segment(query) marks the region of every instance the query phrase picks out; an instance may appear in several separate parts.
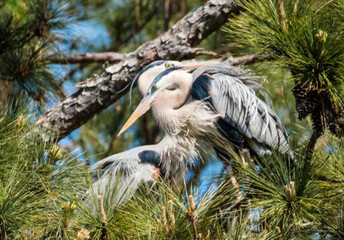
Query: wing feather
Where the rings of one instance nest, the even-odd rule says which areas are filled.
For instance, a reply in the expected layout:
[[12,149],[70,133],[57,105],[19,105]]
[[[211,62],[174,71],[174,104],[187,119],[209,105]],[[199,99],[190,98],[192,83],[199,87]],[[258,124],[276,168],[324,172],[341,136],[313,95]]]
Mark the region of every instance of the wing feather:
[[[263,148],[273,148],[283,153],[291,152],[288,144],[286,131],[277,114],[263,101],[254,93],[258,88],[258,83],[254,84],[255,77],[250,78],[244,75],[242,71],[225,68],[222,66],[214,65],[216,66],[207,66],[197,70],[194,74],[194,82],[191,91],[193,97],[200,100],[204,100],[204,96],[208,96],[208,102],[210,102],[215,112],[219,113],[228,124],[234,124],[225,119],[229,119],[234,122],[239,132],[252,142],[259,144],[259,149]],[[201,94],[197,93],[201,87],[205,91]],[[244,85],[247,81],[248,85]]]

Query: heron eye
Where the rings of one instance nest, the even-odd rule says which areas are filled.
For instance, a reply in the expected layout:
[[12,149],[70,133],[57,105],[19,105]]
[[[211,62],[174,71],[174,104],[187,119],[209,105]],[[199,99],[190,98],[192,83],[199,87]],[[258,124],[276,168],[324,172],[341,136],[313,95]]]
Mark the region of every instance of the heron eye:
[[151,89],[154,91],[157,90],[157,86],[156,85],[152,85]]
[[165,63],[165,67],[167,68],[171,66],[170,65],[169,63]]

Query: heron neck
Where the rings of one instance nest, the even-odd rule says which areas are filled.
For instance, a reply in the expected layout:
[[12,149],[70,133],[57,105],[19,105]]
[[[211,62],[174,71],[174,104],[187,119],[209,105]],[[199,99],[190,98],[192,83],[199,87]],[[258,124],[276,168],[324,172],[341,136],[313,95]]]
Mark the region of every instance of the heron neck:
[[166,133],[170,134],[176,131],[185,124],[188,118],[191,109],[186,105],[186,103],[190,96],[190,91],[192,83],[192,76],[190,73],[187,77],[182,80],[176,82],[178,86],[178,89],[173,91],[164,90],[157,98],[154,103],[152,107],[152,111],[155,118],[160,128]]

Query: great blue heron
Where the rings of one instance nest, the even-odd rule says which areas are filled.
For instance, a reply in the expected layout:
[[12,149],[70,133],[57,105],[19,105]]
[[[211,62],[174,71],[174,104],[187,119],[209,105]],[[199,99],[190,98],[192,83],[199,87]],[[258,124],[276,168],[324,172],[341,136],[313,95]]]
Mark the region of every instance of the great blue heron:
[[[202,138],[211,141],[217,151],[228,147],[229,143],[236,149],[248,148],[260,157],[271,153],[271,148],[283,153],[289,153],[292,157],[292,152],[288,144],[286,131],[277,114],[263,101],[255,95],[255,90],[262,89],[256,77],[251,76],[244,70],[223,64],[207,65],[199,68],[191,74],[185,69],[192,69],[200,66],[190,64],[186,65],[179,62],[160,61],[147,66],[140,74],[138,84],[141,89],[146,91],[143,99],[122,128],[119,135],[129,128],[135,121],[152,107],[153,114],[161,129],[168,135],[177,138],[179,142],[188,141],[197,141]],[[147,80],[147,77],[161,71],[153,80]]]
[[[140,184],[145,183],[149,185],[155,183],[156,177],[160,176],[167,180],[172,181],[175,185],[180,186],[184,181],[187,170],[187,166],[191,159],[200,156],[196,148],[196,142],[192,141],[184,142],[180,145],[179,139],[166,135],[158,144],[140,146],[108,157],[94,164],[92,170],[102,170],[101,175],[97,181],[93,185],[93,190],[95,193],[104,194],[108,186],[117,187],[117,190],[124,193],[131,189],[130,192],[135,191]],[[141,96],[144,96],[150,84],[157,75],[166,69],[164,65],[165,61],[157,61],[142,69],[133,81],[131,87],[136,81],[139,76],[138,88]],[[115,184],[119,177],[122,178],[120,184]]]
[[[188,166],[193,158],[199,158],[203,156],[197,148],[198,144],[192,139],[184,139],[181,143],[179,138],[174,138],[169,135],[165,135],[163,139],[158,144],[140,146],[108,157],[94,164],[92,170],[101,170],[100,178],[93,184],[93,193],[104,195],[107,192],[117,192],[118,198],[113,201],[118,202],[122,199],[126,199],[123,195],[129,196],[143,183],[150,185],[154,184],[158,176],[159,176],[171,182],[176,186],[181,187],[184,181]],[[139,91],[142,96],[146,93],[150,84],[157,75],[166,69],[163,61],[157,61],[145,67],[137,76],[133,81],[133,83],[140,77],[138,84]]]

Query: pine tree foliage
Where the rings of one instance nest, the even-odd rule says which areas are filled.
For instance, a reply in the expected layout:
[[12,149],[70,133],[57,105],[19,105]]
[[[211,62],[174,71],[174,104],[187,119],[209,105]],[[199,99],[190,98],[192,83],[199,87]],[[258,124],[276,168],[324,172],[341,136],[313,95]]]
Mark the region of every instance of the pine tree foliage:
[[61,8],[63,1],[47,0],[41,1],[35,0],[22,3],[20,7],[27,10],[20,15],[17,11],[11,12],[6,8],[0,8],[0,62],[1,66],[0,73],[0,79],[6,87],[2,92],[3,100],[6,100],[7,95],[14,96],[23,91],[34,100],[40,103],[44,102],[45,98],[52,97],[51,92],[54,93],[58,85],[52,72],[48,67],[44,56],[56,50],[56,43],[61,42],[63,39],[55,33],[56,31],[65,28],[67,23],[74,21],[69,12]]
[[260,53],[271,57],[282,67],[289,70],[293,77],[295,84],[293,91],[296,101],[296,105],[300,120],[310,115],[312,117],[314,128],[320,135],[328,126],[333,134],[341,136],[343,126],[341,120],[343,113],[343,62],[344,48],[342,43],[343,35],[343,28],[342,1],[328,1],[306,0],[297,1],[291,0],[269,1],[271,0],[247,1],[239,1],[244,10],[241,14],[229,23],[228,30],[232,35],[232,39],[243,49],[256,53]]
[[71,159],[66,155],[53,143],[44,143],[39,134],[31,131],[32,125],[22,103],[18,104],[13,102],[3,107],[0,116],[0,120],[1,124],[0,129],[0,164],[1,168],[0,181],[0,233],[1,239],[14,239],[26,236],[31,232],[31,236],[38,235],[42,235],[42,231],[61,214],[61,206],[70,199],[76,198],[80,190],[87,188],[84,182],[86,169],[77,159]]
[[[112,41],[109,48],[124,52],[132,49],[135,45],[155,36],[158,29],[164,28],[191,9],[195,3],[190,1],[175,1],[168,17],[160,1],[122,1],[121,5],[111,10],[109,1],[102,0],[70,2],[67,8],[61,8],[62,1],[14,1],[1,8],[0,21],[0,76],[2,87],[9,86],[6,96],[1,98],[0,125],[0,239],[248,239],[344,239],[344,159],[343,140],[326,133],[319,139],[312,156],[306,160],[307,149],[304,145],[307,129],[300,128],[292,133],[295,140],[295,161],[277,153],[265,158],[248,161],[237,156],[229,161],[233,166],[235,176],[220,176],[205,194],[201,185],[176,189],[161,179],[152,187],[142,186],[134,193],[129,189],[123,190],[123,174],[114,175],[116,181],[110,181],[103,196],[99,194],[92,185],[94,178],[89,171],[89,167],[71,156],[68,151],[54,142],[44,142],[32,122],[35,112],[24,99],[26,95],[40,102],[49,91],[55,94],[53,74],[42,57],[55,49],[53,44],[61,40],[54,34],[54,30],[64,28],[72,18],[86,18],[90,15],[101,16],[110,33]],[[341,128],[343,83],[343,49],[344,5],[343,1],[298,0],[271,1],[265,0],[249,1],[241,0],[243,12],[230,22],[230,31],[239,46],[253,53],[262,53],[273,58],[275,64],[290,71],[292,79],[286,89],[282,81],[276,81],[274,104],[278,109],[285,108],[281,95],[293,108],[287,89],[295,81],[294,92],[300,119],[311,113],[315,129],[327,127],[336,135],[340,135]],[[93,160],[121,151],[129,146],[144,143],[142,130],[147,124],[139,123],[133,133],[122,139],[116,138],[116,130],[131,113],[127,100],[123,99],[84,125],[80,132],[80,141],[75,143],[88,152],[83,155]],[[213,35],[203,44],[212,50],[223,51],[217,48],[220,35]],[[89,73],[99,69],[99,65],[77,66]],[[288,130],[295,127],[295,117],[286,119]],[[326,113],[326,124],[317,125],[317,120]],[[8,103],[3,101],[8,95],[15,99]],[[24,4],[20,11],[15,9],[19,4]],[[17,94],[21,89],[27,93],[22,95]],[[148,118],[149,125],[153,128],[154,123]],[[157,132],[151,142],[160,136]],[[5,9],[15,12],[4,14]],[[233,184],[234,177],[238,184]],[[153,10],[158,12],[151,16]],[[272,87],[271,82],[265,86]]]
[[[293,160],[275,153],[270,157],[248,162],[238,156],[230,161],[233,166],[238,185],[234,186],[230,176],[218,179],[219,187],[211,187],[206,194],[200,194],[197,186],[190,189],[176,189],[161,180],[152,188],[142,186],[134,195],[127,190],[123,192],[120,188],[109,186],[103,196],[93,191],[91,178],[86,167],[76,159],[71,158],[59,147],[54,143],[44,143],[38,133],[31,130],[30,116],[21,105],[10,103],[0,117],[0,161],[1,167],[0,182],[0,232],[3,239],[25,238],[32,239],[167,239],[208,239],[318,239],[321,235],[329,239],[337,239],[344,236],[343,214],[341,210],[343,204],[344,160],[343,141],[327,135],[331,142],[328,148],[316,150],[310,163],[306,166],[303,156],[306,147],[300,147],[296,152],[297,158]],[[121,186],[123,176],[118,175],[114,185]]]

